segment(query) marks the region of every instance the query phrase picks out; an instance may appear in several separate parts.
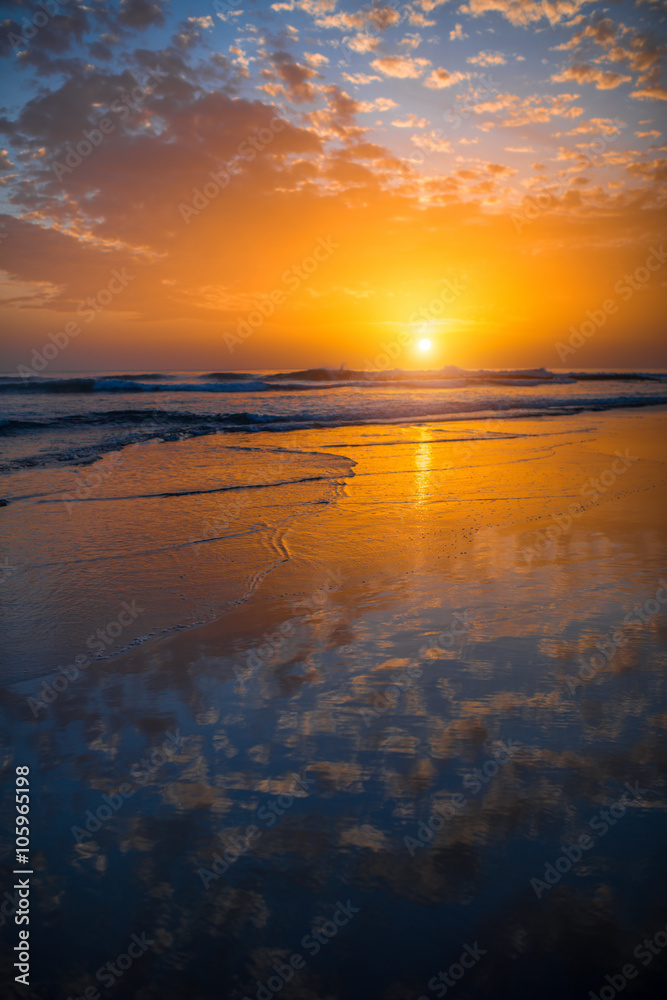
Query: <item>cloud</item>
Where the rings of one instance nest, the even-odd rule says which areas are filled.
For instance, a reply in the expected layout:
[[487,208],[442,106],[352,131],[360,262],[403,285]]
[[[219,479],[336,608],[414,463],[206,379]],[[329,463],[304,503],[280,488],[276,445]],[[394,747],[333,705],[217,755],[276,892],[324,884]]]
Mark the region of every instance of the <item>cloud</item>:
[[[612,135],[619,134],[621,129],[627,124],[618,119],[598,118],[593,118],[588,121],[580,123],[577,127],[564,134],[570,136],[583,134]],[[555,134],[560,136],[560,133]]]
[[[517,127],[534,123],[546,123],[555,117],[575,118],[584,113],[584,109],[570,104],[579,96],[570,94],[552,95],[534,95],[524,98],[511,94],[501,94],[490,100],[472,105],[472,109],[476,115],[506,111],[509,115],[498,124],[507,127]],[[494,127],[497,123],[490,121],[476,126],[484,131]]]
[[354,85],[366,85],[374,81],[380,81],[381,77],[374,75],[369,75],[361,73],[355,74],[351,74],[343,73],[343,78]]
[[[49,19],[33,36],[20,44],[21,51],[18,57],[9,40],[12,35],[19,39],[23,38],[24,19],[21,24],[11,18],[0,23],[0,57],[15,60],[15,65],[20,69],[31,68],[44,75],[57,74],[69,75],[73,71],[83,71],[84,65],[81,60],[72,57],[62,58],[70,51],[75,43],[81,43],[85,34],[92,26],[93,11],[85,9],[80,5],[69,6],[63,14],[59,13]],[[101,35],[101,41],[105,41],[105,36]],[[107,35],[106,40],[112,37]],[[14,8],[19,6],[15,3]]]
[[319,53],[312,53],[304,52],[304,58],[308,65],[315,67],[319,65],[326,64],[329,62],[329,58]]
[[[314,14],[315,18],[315,23],[320,27],[328,29],[335,28],[344,31],[354,28],[361,28],[367,23],[367,19],[362,12],[352,13],[344,12],[340,12],[336,14],[328,14],[322,12],[318,14]],[[307,9],[300,3],[301,9]],[[329,10],[333,9],[334,5],[326,9]],[[309,14],[315,12],[308,10]]]
[[421,43],[422,39],[421,35],[418,32],[413,34],[409,34],[398,43],[399,45],[410,49],[414,49],[418,48]]
[[165,4],[160,0],[153,2],[149,0],[121,0],[121,8],[118,19],[121,24],[133,28],[146,28],[153,25],[163,25],[165,21],[163,10]]
[[377,29],[382,31],[399,22],[401,16],[399,12],[393,8],[388,6],[376,6],[371,8],[367,15],[368,19]]
[[364,101],[359,103],[357,111],[365,113],[372,111],[386,111],[399,106],[396,102],[389,98],[379,97],[371,101]]
[[432,26],[436,25],[436,21],[427,19],[422,13],[412,11],[409,15],[408,20],[411,25],[422,27]]
[[631,77],[612,72],[607,72],[583,63],[575,63],[560,73],[551,76],[552,82],[562,82],[573,80],[579,83],[594,83],[597,90],[605,90],[614,89],[624,83],[631,81]]
[[318,16],[334,10],[336,6],[337,0],[294,0],[293,6],[289,8],[285,5],[287,9],[299,8],[314,16]]
[[335,8],[335,1],[328,5],[312,3],[307,0],[303,0],[297,5],[302,9],[312,14],[318,27],[329,29],[335,28],[345,31],[353,28],[383,31],[398,23],[401,18],[399,11],[387,5],[380,4],[354,12],[341,11],[337,13],[331,13]]
[[206,22],[212,20],[209,18],[197,18],[191,17],[179,25],[178,29],[172,37],[172,42],[175,46],[183,51],[193,48],[200,41],[207,26]]
[[360,33],[355,36],[345,38],[344,40],[347,47],[356,52],[362,54],[367,52],[374,51],[379,47],[379,40],[376,36],[366,33]]
[[608,18],[602,20],[588,25],[583,29],[575,34],[570,40],[555,47],[555,51],[569,50],[574,49],[580,46],[589,38],[599,45],[606,46],[612,43],[618,32],[618,26]]
[[[561,49],[578,49],[585,52],[585,44],[589,41],[605,50],[594,62],[624,63],[629,70],[633,70],[639,74],[634,91],[628,96],[642,100],[667,100],[667,91],[661,81],[661,66],[663,57],[667,49],[665,42],[643,33],[636,32],[622,24],[618,25],[606,18],[586,26],[569,41],[556,48]],[[598,89],[612,89],[622,82],[628,82],[631,78],[617,73],[604,73],[581,62],[575,64],[559,76],[551,79],[559,80],[574,78],[582,82],[595,82]]]
[[441,67],[433,70],[429,77],[424,81],[424,86],[433,89],[443,89],[455,85],[461,81],[468,78],[467,75],[460,72],[450,72]]
[[642,100],[667,100],[667,88],[658,83],[652,85],[643,87],[630,93],[631,98]]
[[556,47],[556,50],[570,50],[584,47],[589,40],[606,51],[599,59],[611,62],[626,62],[631,69],[643,73],[659,65],[665,52],[665,43],[656,41],[653,37],[635,32],[623,25],[618,25],[607,18],[589,25],[573,36],[571,40]]
[[275,72],[284,85],[284,91],[289,98],[296,103],[313,103],[317,98],[317,92],[309,81],[315,77],[320,78],[320,74],[310,67],[302,65],[295,61],[289,53],[282,51],[272,53],[270,58],[275,68]]
[[468,57],[466,61],[469,63],[476,64],[483,66],[496,65],[502,65],[506,63],[505,57],[501,53],[481,52],[475,56]]
[[415,5],[425,12],[429,13],[438,7],[443,5],[450,0],[415,0]]
[[397,119],[391,122],[392,126],[399,128],[405,128],[410,127],[419,128],[423,128],[428,124],[426,118],[419,118],[416,114],[411,113],[403,120]]
[[[136,129],[113,113],[114,133],[59,180],[50,168],[57,151],[52,148],[49,156],[24,166],[24,179],[30,182],[15,189],[14,200],[34,219],[50,219],[48,226],[27,223],[20,231],[23,237],[12,245],[12,272],[62,288],[52,306],[66,310],[107,283],[110,268],[125,265],[138,277],[126,291],[118,308],[135,310],[149,296],[174,308],[173,299],[165,299],[148,264],[156,258],[172,261],[161,269],[160,277],[175,279],[178,285],[215,277],[203,251],[194,250],[179,211],[179,203],[191,203],[194,189],[210,181],[210,173],[225,167],[232,176],[228,186],[207,211],[211,226],[219,226],[226,214],[239,229],[256,213],[256,199],[264,194],[280,201],[274,193],[292,169],[287,157],[322,154],[322,144],[315,133],[284,122],[282,130],[275,132],[269,127],[277,112],[270,104],[231,98],[220,93],[203,94],[192,88],[187,99],[173,100],[156,92],[146,99],[148,109],[160,112],[161,131],[136,133]],[[76,141],[67,113],[78,101],[77,115],[93,111],[89,125],[95,127],[107,105],[93,113],[97,96],[120,92],[119,77],[97,77],[87,86],[62,86],[48,102],[46,95],[19,122],[24,141],[31,146],[61,132]],[[266,152],[255,154],[247,140],[257,135],[270,137]],[[185,239],[190,248],[184,257],[178,244]],[[79,236],[62,237],[57,230],[68,229]]]
[[374,60],[370,65],[376,70],[387,76],[401,79],[412,78],[417,78],[422,75],[425,70],[430,64],[429,60],[421,58],[414,59],[406,56],[389,56]]
[[195,17],[190,17],[186,20],[196,23],[200,27],[206,29],[212,29],[214,25],[213,18],[209,15],[205,16]]
[[630,163],[626,168],[629,175],[642,177],[644,179],[660,183],[667,181],[667,159],[663,158],[641,163]]
[[444,136],[440,130],[433,130],[420,135],[411,135],[411,141],[418,147],[426,150],[431,153],[448,153],[452,152],[451,144]]
[[468,35],[464,33],[461,24],[455,24],[454,29],[450,30],[449,35],[449,41],[462,40],[469,37]]
[[486,170],[494,176],[510,176],[517,173],[516,168],[511,168],[505,165],[494,163],[487,163]]

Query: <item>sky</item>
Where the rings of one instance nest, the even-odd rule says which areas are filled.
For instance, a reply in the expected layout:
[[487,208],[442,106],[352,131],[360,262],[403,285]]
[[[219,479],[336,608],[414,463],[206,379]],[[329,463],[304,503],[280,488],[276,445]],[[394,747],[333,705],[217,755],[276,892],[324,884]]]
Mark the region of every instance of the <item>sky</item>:
[[345,0],[229,0],[0,2],[0,295],[4,344],[0,366],[7,372],[48,359],[48,371],[369,367],[667,367],[664,328],[667,253],[665,214],[666,4],[647,0],[601,4],[578,0],[394,0],[363,5]]

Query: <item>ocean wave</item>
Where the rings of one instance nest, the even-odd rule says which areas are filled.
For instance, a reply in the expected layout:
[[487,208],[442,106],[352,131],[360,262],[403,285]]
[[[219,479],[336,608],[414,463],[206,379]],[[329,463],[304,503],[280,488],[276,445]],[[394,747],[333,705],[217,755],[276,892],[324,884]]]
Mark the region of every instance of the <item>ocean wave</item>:
[[210,380],[223,382],[248,381],[256,377],[251,373],[231,372],[212,372],[202,374],[196,377],[202,381],[208,381]]
[[[599,411],[667,404],[667,394],[627,394],[612,396],[582,396],[569,399],[561,394],[550,398],[540,395],[511,395],[452,401],[448,406],[439,401],[437,409],[427,402],[414,400],[392,406],[390,412],[378,402],[378,407],[363,410],[352,407],[336,411],[328,408],[319,412],[314,409],[284,414],[248,411],[206,414],[174,410],[108,410],[57,416],[50,420],[39,418],[32,420],[21,417],[5,419],[0,425],[0,435],[19,441],[26,432],[35,434],[39,448],[31,447],[30,453],[7,458],[0,468],[4,472],[64,465],[90,465],[110,452],[152,440],[167,442],[214,434],[255,433],[260,431],[278,433],[320,428],[427,423],[453,423],[466,420],[484,421],[571,415],[587,411]],[[86,430],[86,435],[77,441],[78,432]],[[89,440],[95,427],[97,440]]]
[[263,391],[274,387],[263,381],[207,383],[189,382],[146,382],[115,376],[103,377],[32,379],[7,381],[0,384],[0,393],[51,393],[74,394],[105,393],[192,392],[242,392]]
[[615,381],[662,382],[667,378],[666,374],[639,372],[554,372],[547,369],[467,370],[448,365],[444,369],[414,371],[399,369],[383,371],[320,368],[277,373],[259,376],[251,373],[215,372],[193,376],[191,381],[184,380],[183,374],[153,373],[133,375],[22,378],[3,376],[0,382],[0,393],[51,393],[74,394],[103,393],[209,393],[303,391],[338,387],[361,388],[376,388],[388,385],[395,387],[430,389],[454,389],[466,386],[509,385],[532,387],[539,385],[566,385],[578,382]]

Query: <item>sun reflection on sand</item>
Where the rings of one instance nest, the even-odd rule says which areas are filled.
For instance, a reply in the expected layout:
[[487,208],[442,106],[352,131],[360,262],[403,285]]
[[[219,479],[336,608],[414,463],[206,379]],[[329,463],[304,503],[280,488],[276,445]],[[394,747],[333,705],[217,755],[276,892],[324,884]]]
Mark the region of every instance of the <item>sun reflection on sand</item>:
[[420,428],[420,433],[422,440],[416,445],[415,452],[414,504],[417,508],[421,507],[433,497],[434,491],[433,474],[434,450],[431,433],[424,428]]

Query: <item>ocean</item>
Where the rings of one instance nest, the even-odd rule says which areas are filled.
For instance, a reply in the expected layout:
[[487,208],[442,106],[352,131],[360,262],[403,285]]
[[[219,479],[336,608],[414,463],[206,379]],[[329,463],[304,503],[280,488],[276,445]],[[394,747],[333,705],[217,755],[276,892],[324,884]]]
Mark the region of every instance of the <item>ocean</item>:
[[391,423],[446,422],[469,418],[486,419],[560,414],[667,403],[667,374],[661,372],[512,370],[463,370],[450,366],[442,371],[364,371],[313,369],[303,371],[203,372],[89,372],[46,374],[27,379],[12,373],[0,376],[0,432],[3,436],[3,471],[92,462],[104,454],[152,438],[170,441],[205,435],[258,431],[287,432],[309,428]]

